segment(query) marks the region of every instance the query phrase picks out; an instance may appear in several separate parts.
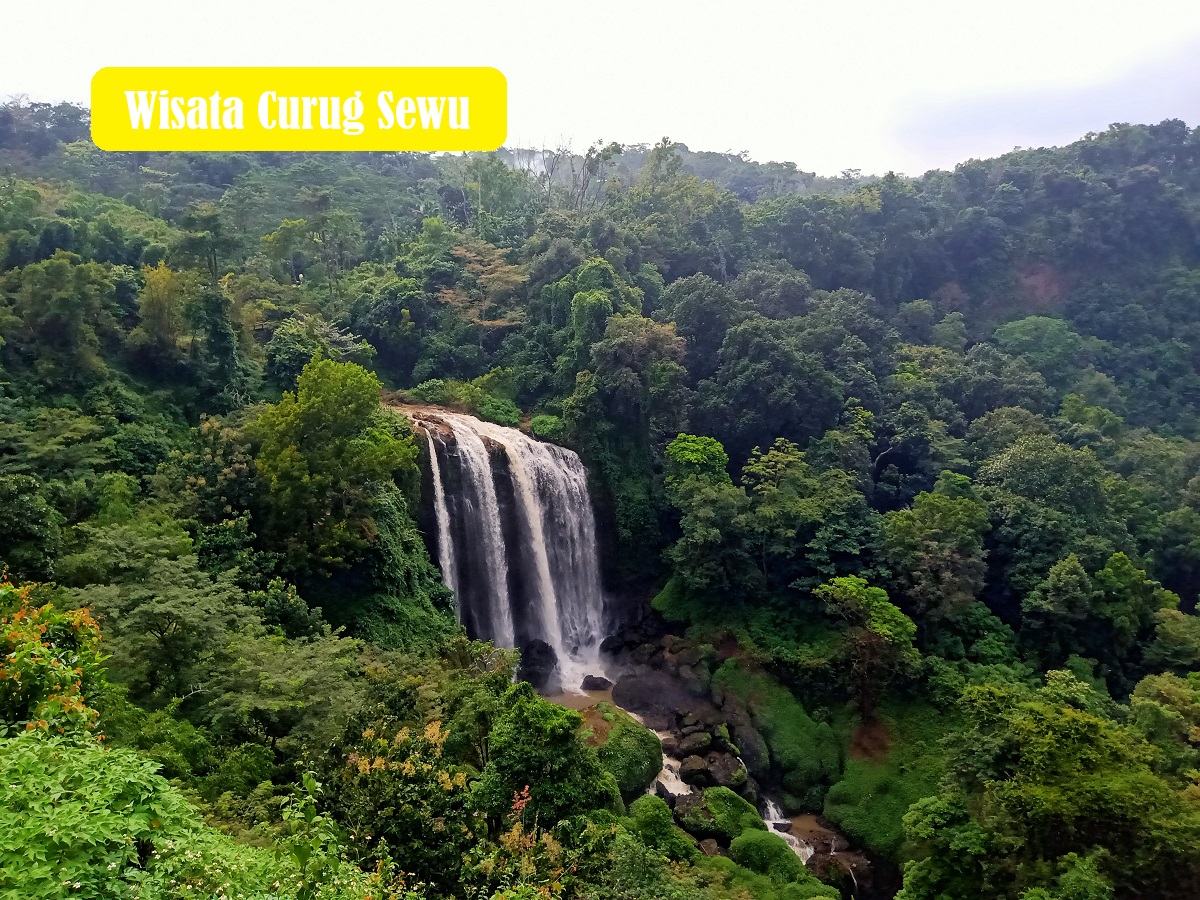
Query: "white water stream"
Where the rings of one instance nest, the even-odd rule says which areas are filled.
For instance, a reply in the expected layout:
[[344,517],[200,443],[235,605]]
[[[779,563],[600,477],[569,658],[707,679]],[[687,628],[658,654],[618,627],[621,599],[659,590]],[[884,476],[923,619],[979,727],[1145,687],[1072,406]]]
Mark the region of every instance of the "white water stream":
[[[765,807],[762,815],[765,823],[776,833],[782,837],[801,860],[806,864],[815,852],[814,847],[806,841],[791,833],[791,820],[785,816],[778,804],[770,799],[765,799]],[[786,826],[783,830],[775,826]]]
[[434,493],[434,503],[435,517],[438,534],[438,548],[439,564],[447,587],[457,598],[457,574],[454,556],[454,547],[450,532],[449,516],[434,436],[432,432],[427,432],[428,445]]
[[[463,547],[464,554],[456,553],[451,540],[448,555],[451,560],[468,553],[482,553],[485,567],[490,576],[489,585],[492,600],[488,609],[492,632],[486,636],[502,647],[515,647],[515,637],[508,585],[508,565],[507,554],[501,527],[499,505],[492,473],[490,456],[480,434],[472,428],[452,426],[460,459],[467,513],[482,530],[482,547]],[[451,581],[443,574],[448,586]]]
[[[680,760],[662,753],[662,769],[648,789],[647,793],[656,793],[657,787],[660,783],[668,793],[676,797],[688,795],[694,792],[695,788],[680,778]],[[661,742],[669,736],[667,732],[653,731]],[[641,724],[645,724],[640,717],[630,713]]]

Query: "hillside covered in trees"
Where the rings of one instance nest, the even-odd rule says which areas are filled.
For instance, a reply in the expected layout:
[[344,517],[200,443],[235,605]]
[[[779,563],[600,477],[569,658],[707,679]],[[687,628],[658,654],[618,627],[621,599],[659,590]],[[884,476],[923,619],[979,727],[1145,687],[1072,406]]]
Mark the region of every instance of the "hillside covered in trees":
[[[816,178],[795,168],[672,145],[538,154],[105,154],[89,142],[86,109],[12,102],[0,108],[0,769],[0,888],[13,896],[776,900],[853,895],[1021,900],[1186,900],[1200,895],[1200,127],[1117,125],[1062,148],[1020,151],[919,176]],[[715,736],[746,762],[736,789],[712,785],[687,812],[645,793],[662,762],[656,739],[616,706],[566,710],[515,679],[519,654],[463,635],[422,529],[424,447],[390,399],[453,408],[575,449],[589,468],[616,642],[642,662],[687,677],[698,702],[723,707],[734,729]],[[819,815],[875,863],[874,886],[860,888],[835,868],[813,874],[763,823],[745,784],[775,792],[787,813]]]

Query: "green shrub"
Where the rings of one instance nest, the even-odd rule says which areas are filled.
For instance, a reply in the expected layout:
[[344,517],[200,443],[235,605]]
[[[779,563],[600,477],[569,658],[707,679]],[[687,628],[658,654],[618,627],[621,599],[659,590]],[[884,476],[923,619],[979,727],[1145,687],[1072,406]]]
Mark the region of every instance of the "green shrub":
[[35,585],[14,586],[6,580],[0,580],[0,702],[0,736],[26,729],[81,732],[94,728],[99,712],[89,705],[103,699],[108,689],[100,650],[100,630],[87,609],[61,611],[37,598]]
[[810,900],[810,898],[833,898],[833,900],[841,900],[841,892],[836,888],[821,882],[815,877],[809,876],[806,880],[794,882],[783,886],[778,893],[779,900]]
[[521,411],[513,401],[484,394],[476,406],[475,412],[479,417],[500,425],[514,428],[519,426],[521,417]]
[[382,718],[364,729],[365,717],[346,727],[345,743],[335,748],[324,776],[327,786],[325,808],[336,821],[355,830],[360,837],[356,844],[362,862],[368,865],[380,858],[384,847],[413,878],[433,885],[438,896],[451,896],[458,882],[462,858],[476,843],[475,816],[469,805],[468,773],[443,753],[448,732],[436,720],[421,727],[398,728],[391,717]]
[[622,796],[628,801],[644,793],[662,769],[662,751],[660,741],[654,734],[631,717],[618,710],[615,714],[615,724],[608,733],[606,741],[598,750],[601,765],[614,775]]
[[891,704],[879,716],[887,728],[891,743],[888,755],[881,759],[852,759],[847,761],[842,779],[830,788],[824,802],[824,815],[839,826],[854,842],[875,853],[894,859],[899,859],[903,836],[902,818],[912,803],[923,797],[935,795],[946,768],[945,751],[940,739],[952,725],[945,714],[927,703]]
[[411,397],[420,402],[435,404],[445,404],[449,402],[449,396],[447,388],[447,382],[441,379],[430,379],[419,384],[407,392]]
[[806,900],[819,897],[836,900],[842,895],[836,888],[823,884],[805,871],[801,873],[802,880],[781,885],[771,878],[736,863],[727,857],[716,856],[699,859],[695,865],[712,884],[721,889],[710,896],[729,897],[751,897],[755,900]]
[[354,634],[385,648],[417,653],[428,653],[459,631],[457,624],[445,613],[435,608],[427,597],[419,595],[404,598],[388,594],[377,594],[349,601],[331,617],[337,625],[350,624]]
[[509,688],[502,701],[504,711],[492,729],[489,739],[489,758],[474,792],[474,802],[478,808],[497,820],[511,812],[514,797],[528,787],[530,798],[525,808],[525,819],[549,827],[564,819],[596,809],[606,809],[623,815],[624,810],[615,778],[601,766],[594,750],[579,738],[582,719],[578,712],[558,706],[536,695],[528,682],[521,682]]
[[132,706],[132,721],[121,723],[121,729],[125,734],[113,734],[108,724],[112,721],[105,712],[106,734],[122,743],[127,743],[162,765],[162,774],[169,779],[187,779],[205,774],[215,762],[214,750],[206,732],[186,720],[177,717],[177,705],[146,714]]
[[471,383],[483,392],[492,396],[515,401],[520,387],[520,378],[516,369],[505,367],[492,368],[488,373],[474,379]]
[[235,747],[222,755],[221,763],[217,769],[208,779],[210,792],[214,795],[230,792],[238,797],[246,797],[257,787],[264,782],[270,781],[275,771],[274,755],[270,748],[263,745],[246,743]]
[[[675,880],[673,868],[660,852],[649,846],[624,827],[617,827],[610,832],[611,838],[603,842],[604,850],[596,853],[597,844],[591,844],[593,852],[584,856],[581,861],[587,872],[576,876],[586,891],[576,895],[608,900],[619,898],[662,898],[672,900],[701,900],[702,895],[685,887]],[[540,891],[529,889],[527,893],[506,892],[495,894],[496,900],[533,900],[550,895],[550,891],[544,888]]]
[[270,852],[235,845],[231,840],[203,826],[184,798],[155,772],[157,764],[128,749],[105,750],[96,741],[54,738],[37,731],[0,741],[0,895],[29,897],[83,896],[92,897],[173,896],[169,885],[177,878],[200,896],[214,896],[227,881],[226,896],[241,896],[248,891],[265,890],[285,873]]
[[671,810],[661,797],[647,794],[632,802],[629,807],[629,826],[646,845],[661,852],[670,859],[677,861],[687,861],[695,859],[698,853],[694,840],[674,824]]
[[[491,393],[479,383],[481,378],[472,383],[454,380],[430,379],[407,391],[407,396],[417,402],[448,406],[459,407],[483,419],[508,427],[519,427],[522,411],[510,398]],[[490,386],[493,382],[484,382]]]
[[620,789],[617,784],[615,776],[610,772],[603,770],[599,774],[597,779],[599,799],[597,808],[617,816],[623,816],[627,810]]
[[327,900],[359,900],[380,895],[380,880],[345,861],[334,831],[314,807],[314,793],[319,787],[306,775],[307,803],[300,798],[286,814],[292,833],[279,852],[242,845],[205,824],[185,798],[155,770],[158,764],[127,748],[109,749],[90,737],[59,737],[36,729],[0,740],[0,896],[30,898],[82,897],[127,900],[189,896],[250,900],[305,897]]
[[553,415],[538,415],[532,417],[530,424],[531,429],[536,436],[545,440],[560,442],[565,440],[566,434],[565,424],[560,417]]
[[705,615],[704,611],[710,602],[709,598],[687,590],[681,578],[674,576],[668,580],[660,593],[651,600],[651,606],[670,621],[683,622],[702,620]]

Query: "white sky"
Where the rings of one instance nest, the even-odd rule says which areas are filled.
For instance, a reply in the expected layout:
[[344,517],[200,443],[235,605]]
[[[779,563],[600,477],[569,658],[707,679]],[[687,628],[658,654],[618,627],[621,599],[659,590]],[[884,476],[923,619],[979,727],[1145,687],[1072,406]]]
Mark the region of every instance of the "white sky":
[[969,0],[742,0],[543,2],[479,0],[339,0],[272,2],[245,0],[57,0],[0,0],[0,96],[25,93],[33,99],[87,101],[91,74],[107,65],[492,65],[506,73],[509,85],[509,144],[532,146],[568,141],[580,149],[597,139],[650,143],[666,135],[699,150],[748,151],[754,159],[786,159],[825,175],[854,167],[873,174],[892,169],[910,174],[1023,146],[1061,144],[1116,121],[1155,122],[1170,116],[1200,125],[1200,3],[1183,0],[1005,0],[986,4]]

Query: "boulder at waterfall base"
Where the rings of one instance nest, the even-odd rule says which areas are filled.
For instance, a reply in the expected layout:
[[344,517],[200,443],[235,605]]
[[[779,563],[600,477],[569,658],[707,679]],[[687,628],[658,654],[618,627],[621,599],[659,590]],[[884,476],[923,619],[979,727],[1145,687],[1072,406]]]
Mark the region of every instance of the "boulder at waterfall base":
[[676,755],[685,756],[699,755],[708,749],[712,742],[712,736],[706,731],[700,731],[685,735],[678,743]]
[[748,775],[747,768],[739,758],[729,753],[714,752],[709,754],[706,760],[709,776],[713,783],[738,790],[746,784]]
[[562,688],[557,670],[558,661],[555,650],[546,642],[539,639],[533,639],[521,650],[521,662],[518,674],[519,679],[529,682],[539,693],[554,693]]
[[706,786],[712,784],[707,762],[704,758],[696,755],[684,757],[680,765],[680,777],[685,783],[701,786]]
[[645,794],[662,769],[662,749],[657,736],[627,713],[606,701],[584,711],[585,726],[588,730],[588,742],[596,747],[601,766],[613,775],[623,798],[628,802]]
[[726,846],[745,831],[751,829],[765,831],[767,827],[755,807],[730,789],[723,787],[712,787],[703,791],[678,798],[674,811],[675,819],[683,829],[699,839],[713,838]]

